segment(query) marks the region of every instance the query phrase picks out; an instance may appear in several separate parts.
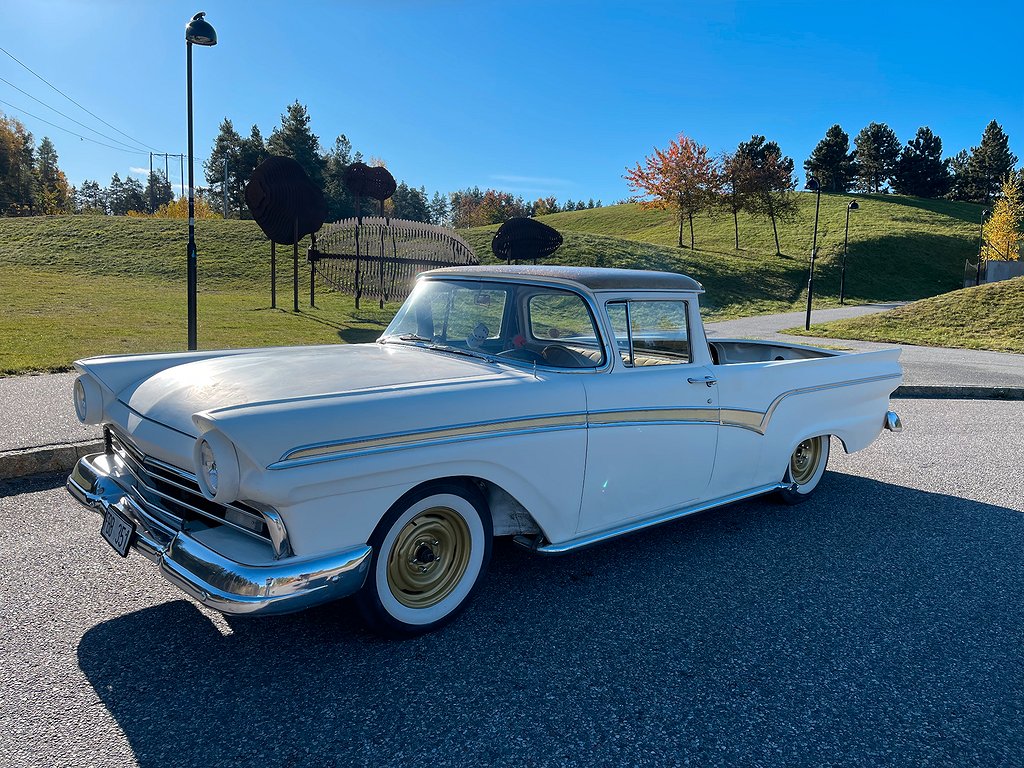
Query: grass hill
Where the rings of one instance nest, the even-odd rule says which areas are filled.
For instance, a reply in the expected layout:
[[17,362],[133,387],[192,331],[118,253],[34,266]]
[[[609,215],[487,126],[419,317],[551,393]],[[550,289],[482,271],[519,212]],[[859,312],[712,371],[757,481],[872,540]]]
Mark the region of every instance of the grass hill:
[[[185,247],[187,232],[184,221],[83,216],[0,219],[0,375],[36,370],[65,370],[75,358],[94,354],[182,349],[185,345]],[[562,232],[566,242],[552,261],[559,263],[663,269],[684,272],[704,282],[710,313],[721,318],[789,309],[802,303],[813,221],[813,197],[800,194],[798,216],[779,227],[784,257],[775,256],[770,223],[740,217],[741,251],[734,248],[731,216],[697,219],[697,250],[676,247],[677,227],[672,215],[630,204],[548,216],[541,219]],[[396,307],[379,308],[369,300],[357,311],[351,297],[319,292],[316,309],[309,308],[305,246],[300,246],[300,312],[291,312],[291,252],[285,247],[278,251],[278,310],[270,309],[269,244],[253,222],[197,220],[199,260],[199,348],[373,340],[387,323]],[[975,252],[980,206],[889,196],[857,196],[861,207],[851,220],[847,295],[851,301],[918,299],[959,287],[964,263]],[[838,258],[841,253],[846,196],[822,195],[815,305],[834,305],[838,291]],[[489,245],[495,226],[463,232],[484,262],[493,261]]]
[[1024,353],[1024,276],[1016,279],[967,288],[915,302],[883,313],[811,326],[809,332],[801,329],[786,332],[805,335],[886,342],[896,342],[927,346],[942,346]]
[[[739,221],[741,249],[736,251],[732,216],[700,217],[695,221],[697,250],[690,251],[688,230],[684,237],[687,247],[677,248],[678,224],[670,212],[647,210],[633,204],[549,215],[538,219],[562,232],[565,242],[551,261],[558,263],[662,269],[687,273],[704,283],[710,315],[735,316],[794,309],[806,301],[807,270],[813,232],[814,196],[801,193],[796,216],[778,227],[783,257],[776,256],[770,222],[741,215]],[[847,202],[855,198],[861,208],[851,214],[846,294],[849,302],[912,300],[954,290],[962,284],[964,262],[976,253],[981,206],[965,203],[929,200],[890,195],[821,195],[815,286],[815,306],[837,305]],[[497,227],[485,227],[463,233],[479,254],[490,254],[489,241]]]

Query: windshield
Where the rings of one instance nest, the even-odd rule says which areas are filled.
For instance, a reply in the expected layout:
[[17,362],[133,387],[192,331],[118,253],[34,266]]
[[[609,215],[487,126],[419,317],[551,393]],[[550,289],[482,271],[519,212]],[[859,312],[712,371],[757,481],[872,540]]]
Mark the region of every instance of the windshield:
[[384,343],[405,343],[469,353],[502,360],[561,368],[594,368],[604,363],[604,354],[590,309],[581,296],[571,291],[539,286],[500,282],[426,279],[420,281],[381,338]]

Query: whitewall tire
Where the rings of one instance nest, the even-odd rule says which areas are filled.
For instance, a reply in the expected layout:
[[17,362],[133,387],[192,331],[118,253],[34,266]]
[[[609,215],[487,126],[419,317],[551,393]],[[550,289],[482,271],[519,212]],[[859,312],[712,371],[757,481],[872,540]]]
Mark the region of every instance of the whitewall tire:
[[780,490],[777,495],[786,504],[797,504],[806,500],[817,488],[824,474],[829,456],[830,440],[828,435],[807,438],[798,444],[791,455],[782,481],[792,484],[791,488]]
[[490,559],[493,537],[491,520],[485,500],[477,488],[471,485],[445,481],[431,484],[412,491],[397,502],[379,523],[369,543],[373,550],[371,569],[365,585],[355,598],[362,614],[372,629],[387,635],[409,636],[434,630],[454,619],[476,594]]

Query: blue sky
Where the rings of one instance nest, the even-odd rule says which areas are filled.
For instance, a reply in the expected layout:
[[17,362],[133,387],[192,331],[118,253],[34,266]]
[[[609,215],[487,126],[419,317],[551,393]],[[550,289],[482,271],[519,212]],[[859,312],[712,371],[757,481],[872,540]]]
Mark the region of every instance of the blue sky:
[[[533,199],[540,195],[611,202],[628,196],[623,169],[684,131],[718,153],[759,132],[778,142],[802,172],[802,163],[829,126],[838,121],[852,137],[870,121],[887,122],[904,142],[923,124],[941,136],[947,155],[977,144],[989,119],[1001,122],[1016,154],[1024,158],[1024,96],[1019,35],[1024,25],[1024,3],[870,2],[504,2],[195,2],[3,0],[5,32],[1,46],[117,129],[160,152],[183,153],[186,143],[183,27],[194,12],[204,10],[220,36],[217,47],[194,50],[196,155],[207,155],[222,117],[229,116],[243,136],[255,122],[267,136],[295,98],[308,106],[314,131],[326,148],[343,132],[358,151],[384,159],[396,177],[432,192],[474,186],[502,188]],[[109,144],[0,81],[0,111],[21,119],[38,139],[50,135],[72,184],[148,168],[149,155],[102,148],[25,115],[25,111]],[[118,139],[128,141],[57,94],[1,53],[0,77],[81,122]]]

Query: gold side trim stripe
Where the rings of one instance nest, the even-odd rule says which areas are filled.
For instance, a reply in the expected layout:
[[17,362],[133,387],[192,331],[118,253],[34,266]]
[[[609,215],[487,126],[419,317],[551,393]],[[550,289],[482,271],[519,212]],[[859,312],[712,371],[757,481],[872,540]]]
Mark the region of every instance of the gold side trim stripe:
[[587,426],[586,413],[551,416],[534,417],[496,422],[463,425],[447,428],[425,430],[416,432],[386,435],[369,438],[301,448],[286,454],[281,461],[289,461],[321,457],[334,454],[357,452],[387,448],[404,447],[421,443],[452,439],[490,436],[503,433]]
[[588,424],[592,426],[605,426],[626,424],[670,422],[675,423],[719,423],[719,414],[718,409],[708,408],[661,408],[657,409],[643,409],[597,412],[589,413]]

